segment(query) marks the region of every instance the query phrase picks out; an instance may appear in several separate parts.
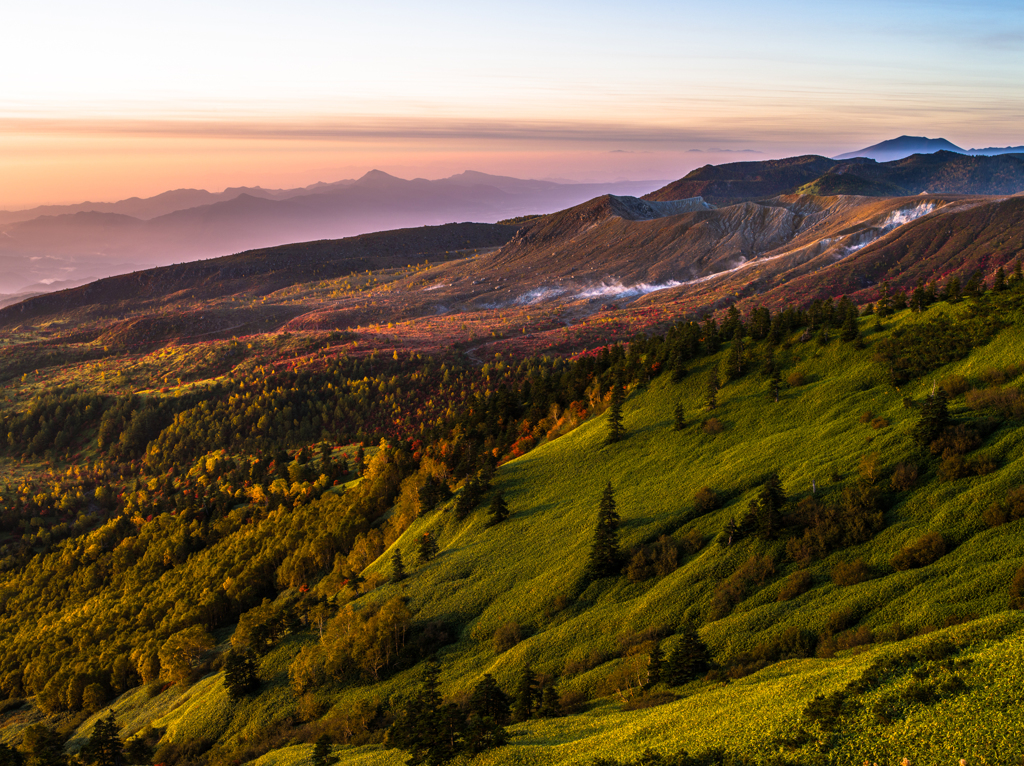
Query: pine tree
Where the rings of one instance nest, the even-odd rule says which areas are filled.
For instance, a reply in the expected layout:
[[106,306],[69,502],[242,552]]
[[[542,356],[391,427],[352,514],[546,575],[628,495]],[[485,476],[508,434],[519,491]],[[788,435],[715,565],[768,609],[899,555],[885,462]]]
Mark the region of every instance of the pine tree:
[[0,742],[0,766],[24,766],[24,757],[21,752],[7,744]]
[[781,375],[778,370],[773,370],[770,378],[769,387],[769,392],[770,396],[775,403],[779,402],[780,395],[782,384]]
[[717,408],[717,395],[720,385],[718,371],[712,368],[708,376],[706,384],[706,407],[710,412]]
[[743,538],[743,533],[741,527],[736,521],[734,517],[731,516],[724,529],[724,542],[727,547]]
[[537,708],[539,693],[536,676],[531,666],[527,665],[523,670],[517,685],[512,706],[512,715],[514,721],[524,721],[530,718]]
[[611,399],[608,418],[608,431],[606,443],[610,444],[621,440],[625,434],[622,415],[622,406],[624,398],[621,381],[616,378],[611,391]]
[[609,481],[603,493],[600,503],[594,541],[591,548],[588,566],[588,576],[593,579],[617,574],[621,563],[618,535],[620,518],[617,512],[611,482]]
[[1022,263],[1020,258],[1017,258],[1015,262],[1014,269],[1008,281],[1008,284],[1013,287],[1019,287],[1024,281],[1024,273],[1022,273]]
[[893,312],[889,295],[889,290],[888,283],[884,282],[880,289],[879,298],[876,305],[876,313],[878,317],[883,318],[890,316]]
[[710,663],[710,653],[706,645],[698,635],[695,627],[691,624],[685,627],[680,640],[669,658],[666,676],[669,683],[675,686],[679,686],[701,677],[707,673]]
[[783,525],[782,509],[787,501],[777,472],[773,472],[767,479],[760,491],[756,499],[751,501],[750,510],[756,516],[759,535],[765,539],[774,539]]
[[544,686],[540,696],[540,702],[536,715],[540,718],[548,718],[557,717],[561,714],[560,697],[557,688],[557,677],[552,677]]
[[647,676],[643,685],[643,690],[648,691],[656,685],[661,682],[664,659],[662,650],[659,642],[656,642],[649,656],[647,668]]
[[684,429],[686,425],[685,418],[685,410],[683,404],[680,402],[675,405],[673,417],[673,430],[680,431]]
[[236,701],[258,689],[260,684],[256,671],[257,669],[255,655],[251,650],[232,650],[226,654],[224,684],[232,701]]
[[465,740],[467,749],[474,754],[490,748],[504,745],[507,741],[507,733],[504,727],[510,721],[510,711],[508,698],[488,673],[474,689],[468,705]]
[[996,292],[1003,292],[1007,287],[1007,282],[1005,272],[1002,266],[1000,266],[995,273],[992,290]]
[[312,758],[312,762],[313,766],[327,766],[334,760],[330,757],[332,746],[331,738],[326,734],[322,734],[317,740],[314,746]]
[[427,532],[422,535],[419,541],[417,550],[418,558],[418,563],[422,564],[431,560],[438,552],[438,547],[436,542],[431,533]]
[[124,757],[127,764],[151,764],[153,757],[153,748],[140,736],[136,735],[125,742]]
[[928,396],[920,409],[920,417],[913,430],[913,438],[921,447],[926,447],[939,437],[944,429],[949,425],[950,420],[948,410],[948,396],[942,387],[938,387],[935,393]]
[[733,340],[725,365],[726,375],[729,380],[734,380],[743,376],[745,369],[746,356],[743,342],[741,338]]
[[506,520],[509,516],[509,509],[504,497],[503,493],[499,491],[493,497],[490,506],[490,524],[494,525]]
[[467,481],[459,495],[455,507],[455,515],[460,520],[465,519],[469,514],[478,504],[483,491],[482,483],[477,476],[473,476]]
[[842,341],[847,342],[851,342],[856,341],[859,337],[859,330],[855,312],[850,311],[843,323],[840,336]]
[[123,744],[119,735],[119,729],[113,711],[107,717],[96,723],[92,735],[83,750],[83,754],[87,762],[99,766],[119,766],[122,762]]
[[420,691],[401,706],[392,725],[387,732],[386,745],[409,751],[410,756],[406,763],[410,765],[440,766],[455,757],[464,746],[465,719],[458,707],[450,703],[444,704],[439,691],[439,668],[436,662],[427,662]]
[[402,580],[406,577],[403,560],[402,561],[401,551],[396,548],[391,560],[392,568],[392,573],[391,582],[398,582]]

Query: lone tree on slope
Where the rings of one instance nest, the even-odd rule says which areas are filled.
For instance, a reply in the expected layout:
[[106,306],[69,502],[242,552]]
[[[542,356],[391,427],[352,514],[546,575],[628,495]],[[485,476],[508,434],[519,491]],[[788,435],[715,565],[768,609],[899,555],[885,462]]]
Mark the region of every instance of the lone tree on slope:
[[591,579],[614,575],[618,572],[621,562],[621,553],[618,539],[620,518],[617,512],[611,482],[609,481],[603,493],[600,503],[594,540],[591,548],[587,571]]
[[622,416],[622,405],[624,400],[623,387],[620,379],[616,379],[612,387],[610,408],[608,418],[608,426],[609,428],[606,443],[610,444],[619,441],[624,437],[625,433]]

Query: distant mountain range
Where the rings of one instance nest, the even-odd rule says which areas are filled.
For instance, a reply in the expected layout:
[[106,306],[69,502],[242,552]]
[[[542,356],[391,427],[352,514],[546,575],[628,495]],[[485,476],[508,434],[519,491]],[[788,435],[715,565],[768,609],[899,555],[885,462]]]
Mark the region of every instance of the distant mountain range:
[[877,197],[896,197],[926,193],[940,194],[1007,195],[1024,191],[1024,155],[970,156],[945,150],[930,154],[915,154],[900,160],[883,162],[861,157],[850,160],[837,160],[811,155],[776,160],[732,163],[715,166],[709,165],[693,171],[683,178],[647,195],[645,199],[659,201],[699,197],[714,205],[729,205],[745,201],[766,200],[781,194],[850,195]]
[[196,189],[175,190],[146,199],[133,198],[116,202],[43,207],[25,211],[0,212],[0,293],[16,293],[49,281],[81,280],[294,242],[340,238],[378,231],[459,221],[491,222],[525,215],[547,213],[575,205],[602,193],[641,194],[661,186],[665,181],[616,182],[604,184],[567,184],[490,175],[471,171],[440,180],[404,180],[375,169],[359,179],[317,184],[299,189],[279,190],[239,187],[216,194]]
[[1024,153],[1024,146],[976,149],[963,149],[943,138],[934,139],[904,135],[894,139],[887,140],[863,149],[839,155],[833,159],[844,160],[859,158],[867,158],[882,162],[887,162],[904,159],[915,154],[930,154],[941,151],[946,151],[975,156],[991,156],[1015,153]]

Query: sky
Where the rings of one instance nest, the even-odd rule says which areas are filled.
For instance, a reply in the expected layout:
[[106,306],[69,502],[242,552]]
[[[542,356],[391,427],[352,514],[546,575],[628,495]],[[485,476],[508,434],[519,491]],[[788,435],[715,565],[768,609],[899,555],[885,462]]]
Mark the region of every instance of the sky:
[[6,6],[0,58],[0,209],[145,196],[176,188],[291,187],[357,177],[375,167],[402,177],[439,178],[469,169],[514,176],[584,181],[674,179],[703,164],[817,153],[832,156],[904,134],[946,138],[965,148],[1024,144],[1024,3],[996,1],[776,2],[581,2],[348,2],[344,0],[113,1],[48,0]]

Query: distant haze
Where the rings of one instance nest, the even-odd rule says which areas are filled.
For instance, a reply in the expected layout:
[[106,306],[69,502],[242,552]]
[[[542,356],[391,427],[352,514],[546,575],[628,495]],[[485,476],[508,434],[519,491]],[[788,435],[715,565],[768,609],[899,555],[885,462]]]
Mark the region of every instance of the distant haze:
[[961,3],[863,1],[857,4],[787,0],[768,6],[748,0],[703,3],[651,2],[636,10],[602,0],[504,5],[449,0],[439,3],[332,3],[325,0],[132,3],[106,0],[86,4],[55,0],[5,6],[0,118],[0,209],[151,196],[172,188],[282,187],[359,177],[375,167],[403,177],[443,178],[470,167],[500,175],[586,181],[680,177],[695,167],[742,157],[765,159],[812,153],[831,156],[902,134],[942,136],[961,147],[1019,145],[1024,116],[1022,17],[1019,3],[979,0],[965,13]]

